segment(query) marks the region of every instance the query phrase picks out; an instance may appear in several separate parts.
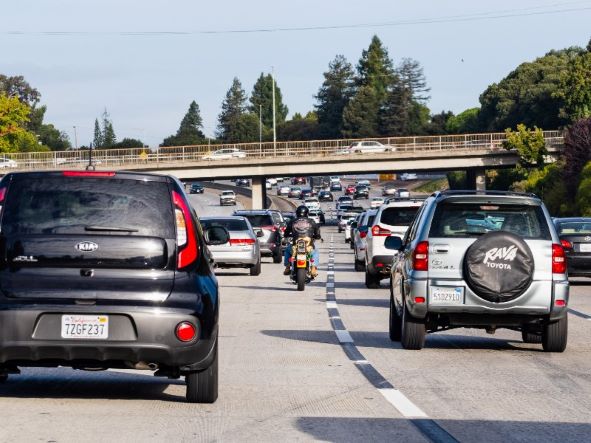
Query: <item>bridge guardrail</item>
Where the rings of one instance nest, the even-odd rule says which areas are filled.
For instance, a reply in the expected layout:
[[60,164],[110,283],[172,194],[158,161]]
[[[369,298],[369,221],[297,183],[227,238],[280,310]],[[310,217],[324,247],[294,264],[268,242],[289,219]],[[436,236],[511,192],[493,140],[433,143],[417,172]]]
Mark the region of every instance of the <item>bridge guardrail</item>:
[[[475,134],[434,136],[325,140],[282,142],[247,143],[214,145],[200,145],[154,148],[108,149],[92,150],[92,162],[100,168],[146,165],[152,168],[169,167],[171,163],[185,163],[201,162],[219,165],[219,160],[208,160],[203,158],[220,149],[236,149],[243,152],[246,159],[281,159],[287,157],[321,157],[332,156],[345,158],[359,154],[345,153],[344,148],[358,141],[377,141],[387,146],[390,154],[394,158],[399,154],[441,151],[445,150],[462,151],[488,150],[492,152],[503,150],[503,143],[506,138],[505,133]],[[2,155],[15,161],[19,170],[82,168],[88,164],[91,152],[86,150],[71,151],[16,153],[7,153]],[[551,150],[560,149],[564,142],[562,131],[545,131],[544,135],[547,147]],[[370,155],[370,153],[362,153],[361,155]]]

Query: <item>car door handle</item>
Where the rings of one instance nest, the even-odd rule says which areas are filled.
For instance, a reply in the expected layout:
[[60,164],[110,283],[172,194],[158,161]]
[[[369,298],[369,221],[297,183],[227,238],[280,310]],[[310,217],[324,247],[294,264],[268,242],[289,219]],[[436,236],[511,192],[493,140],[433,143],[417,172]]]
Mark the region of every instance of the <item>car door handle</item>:
[[450,249],[449,245],[433,245],[433,251],[436,253],[448,253]]

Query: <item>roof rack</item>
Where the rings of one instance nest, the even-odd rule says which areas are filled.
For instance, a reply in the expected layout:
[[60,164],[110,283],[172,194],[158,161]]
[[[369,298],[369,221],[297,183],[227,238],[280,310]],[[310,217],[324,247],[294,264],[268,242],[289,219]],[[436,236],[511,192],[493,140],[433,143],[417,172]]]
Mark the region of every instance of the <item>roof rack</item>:
[[384,199],[386,203],[402,201],[402,202],[406,201],[415,202],[423,201],[428,197],[426,196],[415,196],[413,197],[408,198],[394,197],[388,197]]
[[436,191],[430,196],[437,197],[455,195],[487,195],[496,196],[494,195],[503,196],[515,196],[535,198],[539,198],[536,194],[528,192],[502,191],[492,190],[446,190],[442,191]]

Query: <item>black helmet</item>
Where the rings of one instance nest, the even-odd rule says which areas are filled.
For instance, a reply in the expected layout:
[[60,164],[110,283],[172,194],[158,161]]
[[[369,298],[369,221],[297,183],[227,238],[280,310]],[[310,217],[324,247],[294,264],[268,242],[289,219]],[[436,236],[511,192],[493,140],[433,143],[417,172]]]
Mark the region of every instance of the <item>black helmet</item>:
[[304,217],[308,217],[309,211],[308,207],[302,205],[298,207],[295,212],[297,217],[300,218]]

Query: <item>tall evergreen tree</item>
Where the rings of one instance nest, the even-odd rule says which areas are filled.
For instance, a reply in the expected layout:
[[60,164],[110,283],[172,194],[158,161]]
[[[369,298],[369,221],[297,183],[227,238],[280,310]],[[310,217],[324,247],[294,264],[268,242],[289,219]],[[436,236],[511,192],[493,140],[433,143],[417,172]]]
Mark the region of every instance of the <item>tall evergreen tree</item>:
[[[273,78],[271,74],[264,75],[262,72],[254,85],[250,100],[250,110],[254,115],[259,115],[259,106],[262,105],[262,121],[265,126],[272,128],[273,122],[272,92],[273,84]],[[283,104],[281,90],[275,81],[275,98],[276,124],[278,125],[284,122],[287,116],[288,112],[287,106]]]
[[97,149],[103,147],[103,135],[98,119],[95,119],[94,130],[93,147]]
[[102,116],[102,143],[101,147],[108,148],[112,148],[117,142],[115,134],[113,127],[112,122],[108,113],[106,109],[105,109]]
[[398,76],[402,84],[411,91],[412,98],[415,102],[424,103],[431,97],[427,95],[430,90],[427,85],[423,70],[419,62],[410,58],[404,58],[396,70]]
[[250,141],[252,140],[243,140],[242,122],[241,118],[246,109],[246,94],[242,87],[241,83],[238,78],[234,78],[232,85],[228,91],[225,99],[222,104],[222,110],[218,118],[218,137],[226,142],[231,142]]
[[412,90],[401,84],[393,88],[390,92],[379,113],[379,119],[380,133],[395,136],[399,136],[408,135],[412,117],[411,112],[414,103],[412,97]]
[[377,101],[382,102],[386,98],[389,89],[398,81],[396,73],[394,69],[392,60],[389,57],[388,52],[378,37],[374,35],[368,49],[363,51],[357,67],[357,86],[371,86],[375,90]]
[[343,112],[352,97],[354,93],[354,75],[352,66],[343,55],[337,55],[334,60],[330,62],[328,71],[323,74],[325,79],[316,96],[317,103],[315,106],[318,119],[320,137],[327,138],[336,138],[341,137],[342,133],[343,119]]
[[377,136],[379,131],[378,122],[378,112],[380,105],[377,93],[373,87],[366,85],[360,87],[355,95],[346,106],[343,112],[343,126],[342,133],[344,137],[350,138],[373,137]]
[[205,136],[202,131],[202,121],[198,104],[194,101],[192,101],[187,112],[181,122],[176,135],[165,138],[161,146],[176,146],[200,144],[204,142]]

